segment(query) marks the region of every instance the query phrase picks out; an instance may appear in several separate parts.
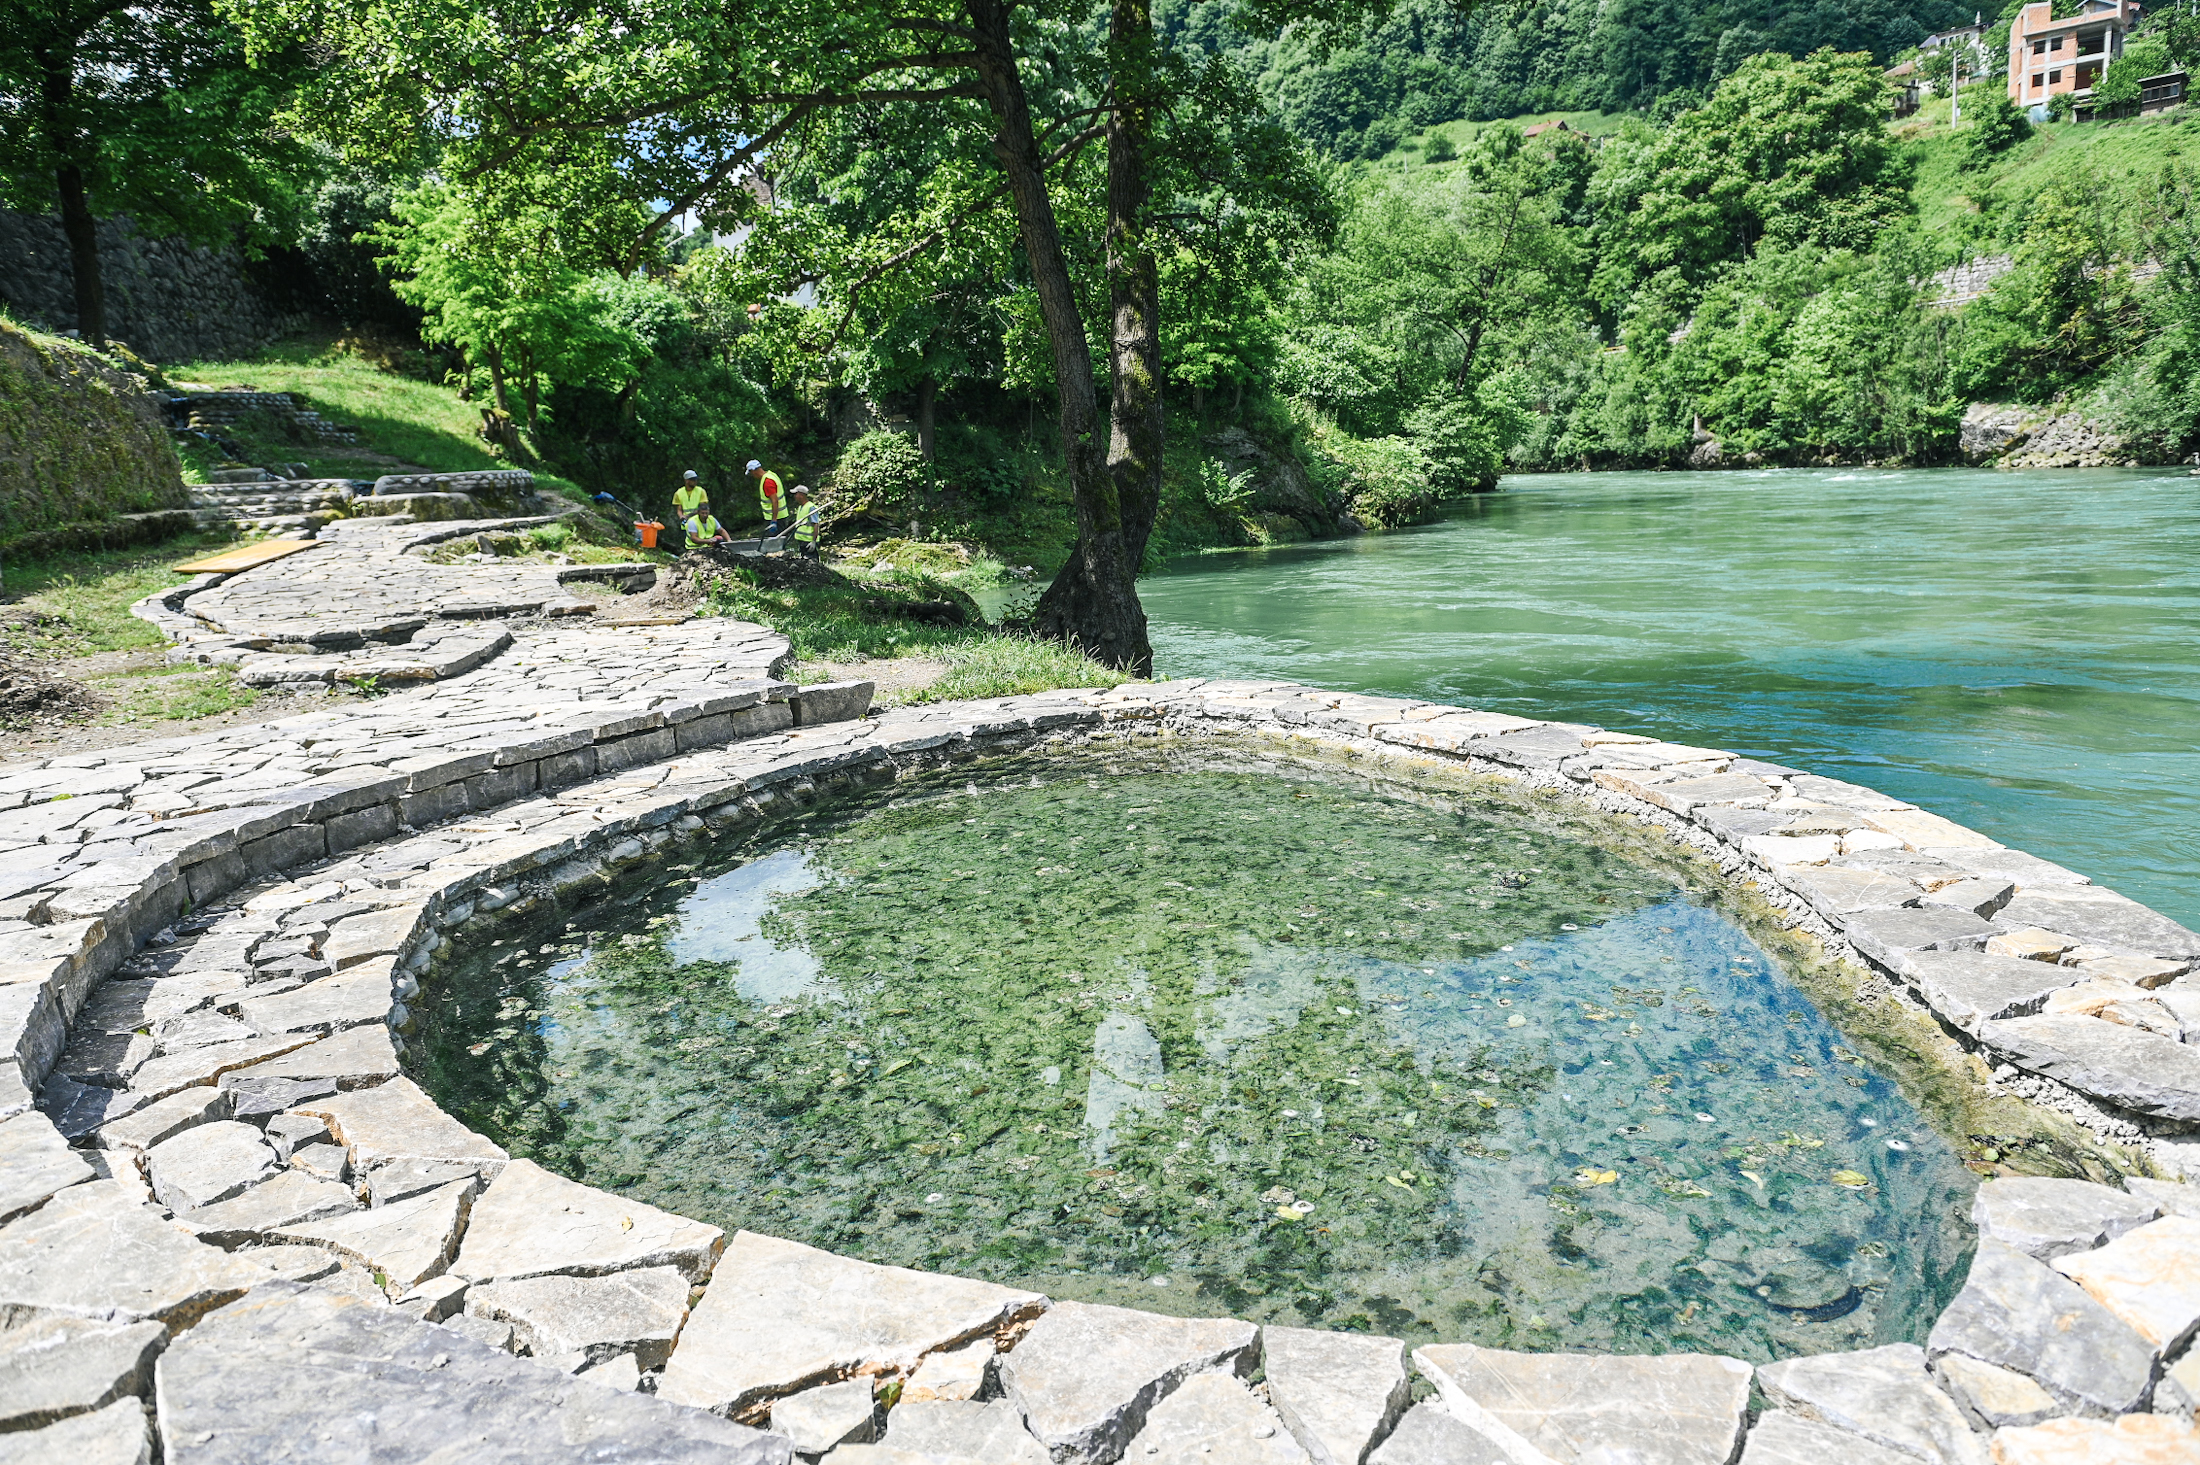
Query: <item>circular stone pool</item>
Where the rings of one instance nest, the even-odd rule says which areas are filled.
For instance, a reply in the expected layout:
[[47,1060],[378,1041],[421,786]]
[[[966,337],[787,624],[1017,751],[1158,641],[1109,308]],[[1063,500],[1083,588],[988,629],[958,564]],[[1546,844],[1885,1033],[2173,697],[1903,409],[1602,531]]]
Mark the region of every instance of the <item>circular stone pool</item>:
[[1751,914],[1618,821],[1500,785],[1431,789],[1215,751],[999,758],[824,804],[692,863],[629,876],[589,904],[464,935],[423,1000],[407,1066],[460,1120],[556,1171],[695,1217],[884,1261],[1142,1308],[1537,1349],[1721,1352],[1759,1359],[1920,1339],[1968,1263],[1970,1173],[1891,1081],[1869,1069],[1749,930]]

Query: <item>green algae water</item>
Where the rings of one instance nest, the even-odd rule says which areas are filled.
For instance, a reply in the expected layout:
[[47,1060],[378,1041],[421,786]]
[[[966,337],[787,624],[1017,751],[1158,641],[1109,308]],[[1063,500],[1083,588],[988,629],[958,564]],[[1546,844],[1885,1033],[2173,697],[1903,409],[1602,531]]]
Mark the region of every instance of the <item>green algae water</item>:
[[2200,482],[2180,468],[2016,471],[1851,469],[1517,475],[1438,525],[1330,543],[1184,560],[1141,582],[1161,675],[1274,679],[1590,723],[1732,750],[1872,786],[2080,871],[2189,925],[2200,926],[2200,633]]
[[484,936],[440,969],[411,1062],[422,1082],[463,1121],[558,1171],[693,1216],[869,1258],[1156,1310],[1545,1349],[1716,1350],[1758,1359],[1920,1338],[1967,1264],[1970,1174],[1888,1080],[1870,1071],[1763,949],[1680,870],[1643,860],[1593,821],[1519,791],[1405,789],[1325,768],[1181,751],[998,759],[842,800],[535,925]]

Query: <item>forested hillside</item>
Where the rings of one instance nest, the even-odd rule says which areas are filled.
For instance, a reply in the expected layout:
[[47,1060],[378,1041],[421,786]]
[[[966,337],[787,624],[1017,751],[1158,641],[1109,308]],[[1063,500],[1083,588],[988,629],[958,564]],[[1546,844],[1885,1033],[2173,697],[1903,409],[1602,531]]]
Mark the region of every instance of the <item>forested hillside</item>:
[[1379,157],[1412,132],[1448,120],[1508,118],[1555,110],[1638,111],[1662,118],[1702,98],[1750,56],[1771,51],[1797,58],[1822,48],[1865,53],[1883,62],[1938,30],[1971,22],[1975,10],[1955,0],[1848,0],[1840,4],[1784,0],[1530,0],[1467,6],[1448,0],[1409,0],[1366,28],[1349,45],[1325,54],[1304,32],[1249,36],[1231,24],[1235,0],[1172,0],[1156,8],[1159,21],[1178,43],[1230,56],[1248,69],[1297,134],[1340,158]]

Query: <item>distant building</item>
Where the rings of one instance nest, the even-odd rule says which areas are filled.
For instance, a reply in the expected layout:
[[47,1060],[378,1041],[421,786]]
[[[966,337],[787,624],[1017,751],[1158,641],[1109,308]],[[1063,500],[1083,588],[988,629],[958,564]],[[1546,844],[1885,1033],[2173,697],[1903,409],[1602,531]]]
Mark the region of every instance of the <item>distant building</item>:
[[1562,118],[1531,125],[1524,130],[1523,138],[1531,139],[1550,133],[1569,133],[1575,131]]
[[1904,61],[1886,70],[1884,75],[1890,89],[1893,113],[1898,118],[1911,116],[1919,110],[1922,93],[1930,86],[1922,79],[1916,60]]
[[1986,28],[1979,12],[1973,24],[1931,34],[1918,43],[1916,56],[1887,69],[1884,74],[1889,86],[1894,114],[1899,118],[1914,115],[1926,97],[1940,94],[1949,87],[1926,77],[1922,63],[1935,53],[1952,49],[1952,80],[1976,80],[1986,70],[1980,43]]
[[2180,104],[2184,100],[2189,77],[2184,70],[2179,71],[2141,79],[2141,97],[2138,111],[2143,115],[2162,111]]
[[1981,18],[1969,26],[1961,27],[1927,36],[1917,47],[1920,53],[1929,53],[1950,45],[1960,45],[1974,48],[1986,30]]
[[2008,80],[2009,98],[2023,109],[2043,107],[2056,94],[2070,94],[2080,113],[2088,112],[2093,88],[2108,65],[2122,54],[2126,35],[2137,24],[2143,8],[2133,0],[2085,0],[2078,16],[2055,20],[2051,0],[2037,0],[2025,6],[2011,25]]

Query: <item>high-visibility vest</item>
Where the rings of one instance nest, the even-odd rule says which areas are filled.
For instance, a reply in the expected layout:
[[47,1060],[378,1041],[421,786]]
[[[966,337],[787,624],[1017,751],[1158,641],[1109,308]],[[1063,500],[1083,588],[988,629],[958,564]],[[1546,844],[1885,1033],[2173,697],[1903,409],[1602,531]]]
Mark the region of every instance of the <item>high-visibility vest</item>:
[[710,541],[724,533],[714,515],[703,514],[689,517],[683,525],[689,544],[694,545]]
[[766,521],[776,521],[784,515],[784,495],[781,482],[774,473],[767,470],[761,474],[759,481],[760,504]]
[[815,505],[807,505],[797,509],[794,524],[788,533],[796,543],[805,545],[815,542],[817,535],[817,510]]
[[693,517],[699,513],[708,502],[708,495],[700,484],[686,484],[676,489],[673,498],[677,517],[683,520]]

